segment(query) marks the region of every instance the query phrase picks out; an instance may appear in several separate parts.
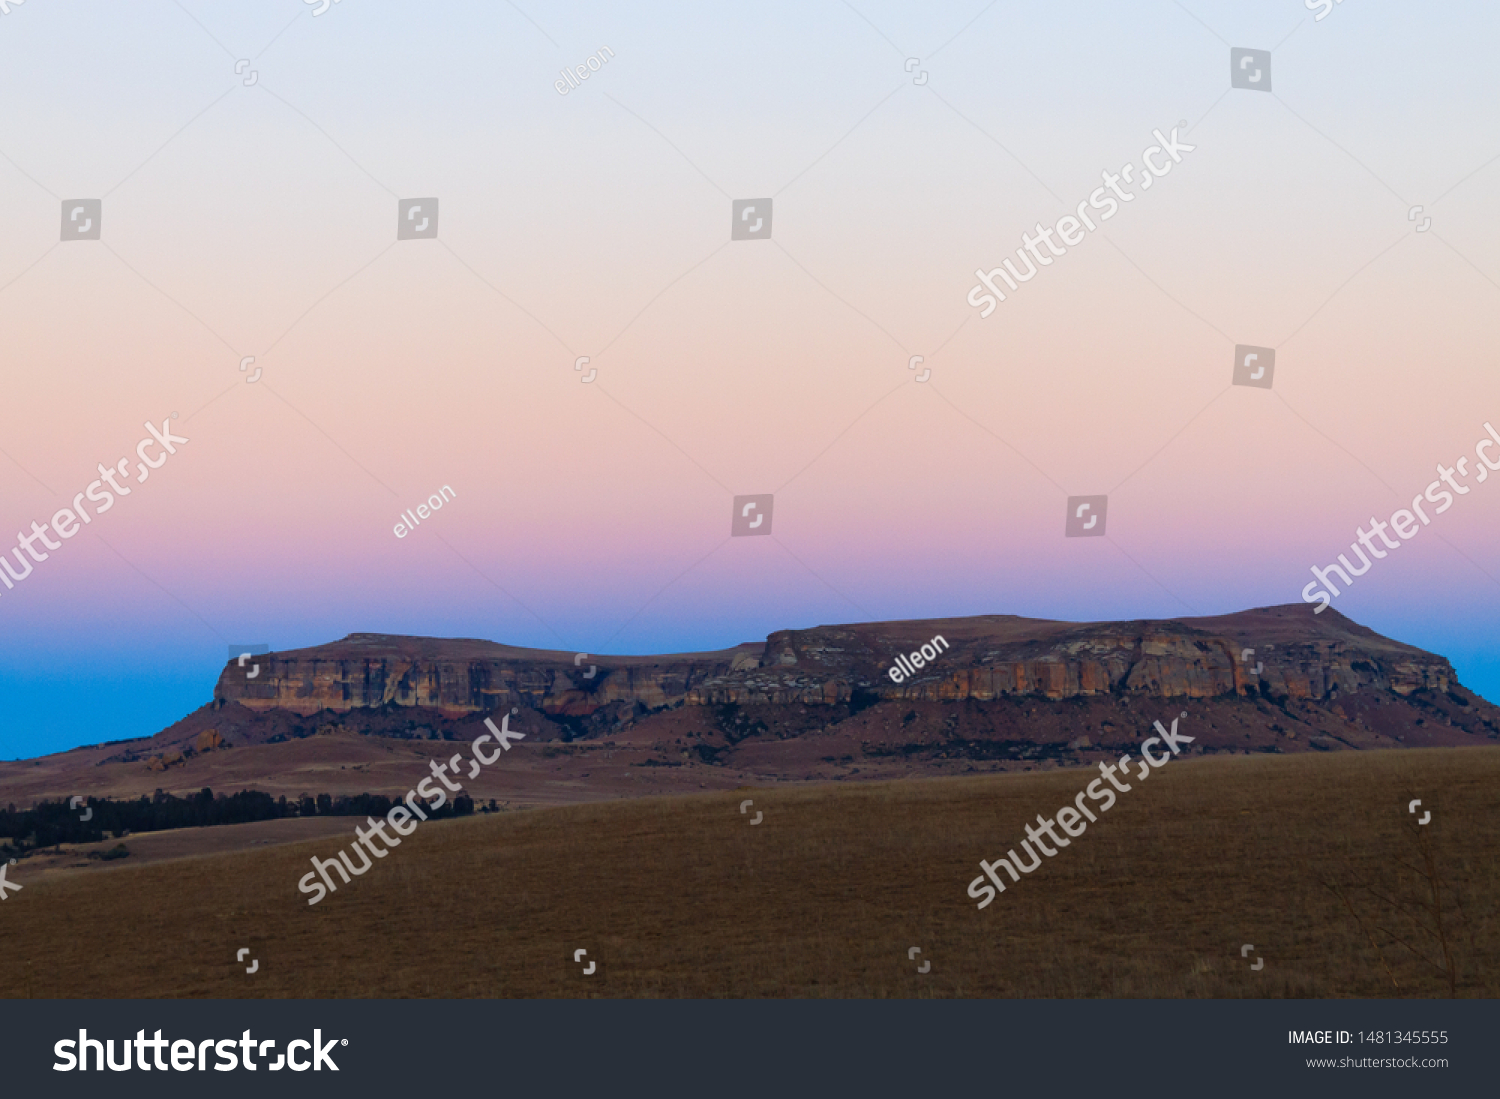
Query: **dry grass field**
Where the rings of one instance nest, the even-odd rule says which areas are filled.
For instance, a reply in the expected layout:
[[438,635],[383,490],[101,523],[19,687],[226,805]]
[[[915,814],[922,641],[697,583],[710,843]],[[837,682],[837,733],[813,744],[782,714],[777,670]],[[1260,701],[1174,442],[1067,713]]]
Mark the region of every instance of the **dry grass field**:
[[[1500,750],[1479,748],[1177,759],[1130,792],[1074,843],[980,911],[965,892],[980,859],[1003,855],[1038,813],[1051,816],[1095,775],[1083,770],[854,785],[797,786],[565,807],[425,824],[367,873],[310,908],[295,886],[313,856],[332,857],[353,831],[299,843],[130,866],[128,860],[27,881],[25,861],[9,869],[24,889],[0,904],[0,994],[12,997],[1339,997],[1495,996],[1500,954]],[[1434,815],[1424,828],[1406,810],[1415,797]],[[253,975],[234,956],[244,946],[259,963]],[[598,967],[587,977],[573,955],[581,948]]]

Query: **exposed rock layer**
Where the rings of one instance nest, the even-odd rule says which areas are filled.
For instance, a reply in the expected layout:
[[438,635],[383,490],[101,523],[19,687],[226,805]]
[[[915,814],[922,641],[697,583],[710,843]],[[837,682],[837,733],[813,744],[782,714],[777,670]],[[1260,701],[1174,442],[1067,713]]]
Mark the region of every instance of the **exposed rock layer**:
[[[719,652],[653,657],[602,657],[511,648],[489,642],[355,635],[337,643],[227,666],[213,701],[153,736],[80,748],[38,760],[0,762],[0,804],[88,795],[135,798],[164,786],[181,797],[212,789],[256,789],[297,799],[322,793],[402,795],[436,763],[450,764],[458,745],[486,734],[485,720],[510,710],[510,730],[526,735],[504,764],[474,776],[471,795],[534,805],[692,792],[782,781],[870,780],[1097,765],[1137,751],[1156,721],[1182,718],[1190,756],[1404,748],[1485,748],[1500,743],[1500,709],[1462,687],[1444,658],[1378,636],[1330,610],[1317,617],[1300,605],[1183,621],[1071,624],[1003,617],[844,626],[777,632],[766,641]],[[919,652],[936,635],[949,646],[899,684],[886,674],[896,654]]]
[[[515,648],[490,642],[355,634],[332,644],[259,657],[257,675],[231,661],[220,676],[214,699],[237,702],[252,710],[282,710],[299,714],[387,707],[421,707],[454,717],[522,705],[556,715],[582,718],[607,709],[652,711],[679,705],[867,704],[880,700],[981,701],[1028,695],[1054,700],[1110,695],[1192,699],[1249,694],[1278,698],[1324,700],[1368,688],[1405,696],[1416,690],[1445,691],[1458,681],[1447,659],[1380,636],[1331,610],[1315,617],[1307,605],[1291,605],[1211,618],[1095,624],[1077,624],[1001,616],[821,627],[773,632],[765,642],[714,652],[655,656],[604,657]],[[925,665],[897,684],[888,674],[898,653]],[[920,647],[940,635],[949,647],[930,661],[922,661]]]

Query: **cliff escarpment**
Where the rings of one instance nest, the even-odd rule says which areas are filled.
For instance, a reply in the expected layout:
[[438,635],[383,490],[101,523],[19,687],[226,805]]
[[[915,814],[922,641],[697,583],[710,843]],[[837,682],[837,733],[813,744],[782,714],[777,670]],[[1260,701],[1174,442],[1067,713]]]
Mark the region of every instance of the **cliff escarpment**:
[[335,643],[258,657],[243,668],[229,661],[215,689],[215,701],[299,714],[395,707],[424,708],[454,718],[519,705],[551,715],[587,717],[603,711],[644,712],[679,706],[867,705],[880,701],[964,702],[1031,696],[1052,700],[1120,695],[1168,700],[1250,695],[1274,699],[1326,700],[1370,690],[1404,696],[1422,690],[1445,692],[1458,681],[1446,658],[1384,638],[1331,610],[1315,617],[1309,606],[1293,605],[1211,618],[1082,624],[999,616],[819,627],[774,632],[765,641],[714,652],[652,656],[599,656],[517,648],[490,642],[356,634]]
[[0,763],[0,800],[65,799],[79,792],[135,798],[162,787],[187,796],[206,787],[261,790],[299,800],[315,795],[404,794],[421,775],[505,717],[524,738],[502,766],[478,774],[473,795],[535,805],[725,789],[768,782],[870,780],[1097,765],[1136,751],[1156,721],[1183,721],[1189,757],[1410,748],[1493,748],[1500,740],[1500,710],[1462,686],[1446,658],[1378,635],[1335,612],[1296,604],[1209,618],[1073,624],[1000,615],[778,630],[763,641],[718,651],[651,656],[611,656],[518,648],[487,641],[355,634],[330,644],[228,662],[210,702],[151,737],[105,743],[27,762]]

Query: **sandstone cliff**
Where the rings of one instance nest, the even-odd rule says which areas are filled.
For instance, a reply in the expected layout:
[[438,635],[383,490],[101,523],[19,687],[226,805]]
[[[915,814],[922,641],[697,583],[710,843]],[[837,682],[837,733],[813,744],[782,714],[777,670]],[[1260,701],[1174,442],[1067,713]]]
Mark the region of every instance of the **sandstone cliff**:
[[[356,634],[339,642],[227,664],[211,702],[150,737],[106,743],[33,761],[0,763],[0,803],[75,795],[139,797],[160,786],[182,795],[213,789],[257,789],[297,799],[310,794],[404,793],[428,767],[486,732],[485,719],[511,710],[510,729],[526,734],[522,746],[476,778],[475,795],[534,805],[692,792],[780,781],[874,780],[1099,764],[1135,750],[1157,720],[1183,719],[1191,756],[1410,748],[1493,748],[1500,740],[1500,710],[1461,686],[1443,657],[1384,638],[1330,610],[1319,616],[1301,604],[1210,618],[1079,624],[999,616],[779,630],[763,641],[715,652],[620,657],[522,649],[491,642]],[[887,674],[898,654],[912,654],[939,635],[944,649],[898,684]]]
[[[950,702],[1031,696],[1053,700],[1114,695],[1190,700],[1239,695],[1318,700],[1369,689],[1404,696],[1418,690],[1445,692],[1458,681],[1447,659],[1379,636],[1331,610],[1314,617],[1310,606],[1290,605],[1212,618],[1085,624],[996,616],[779,630],[763,642],[715,652],[654,656],[605,657],[516,648],[492,642],[355,634],[333,644],[257,657],[258,673],[229,661],[215,689],[215,701],[301,714],[387,707],[420,707],[454,718],[521,704],[548,714],[582,717],[607,709],[638,712],[682,705],[861,705],[883,700]],[[887,674],[898,654],[912,654],[938,635],[949,648],[899,684]]]

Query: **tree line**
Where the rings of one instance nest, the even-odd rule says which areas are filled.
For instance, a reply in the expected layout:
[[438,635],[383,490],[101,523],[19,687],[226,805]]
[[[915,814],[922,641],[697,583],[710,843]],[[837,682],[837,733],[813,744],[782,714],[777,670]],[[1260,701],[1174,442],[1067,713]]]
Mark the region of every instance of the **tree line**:
[[[154,795],[132,800],[89,798],[74,809],[67,801],[42,801],[28,809],[17,810],[13,803],[0,813],[0,854],[11,857],[64,843],[92,843],[133,833],[244,823],[285,818],[321,816],[382,817],[398,802],[382,794],[303,796],[295,801],[248,789],[228,796],[205,787],[198,794],[180,797],[157,790]],[[427,810],[428,818],[441,819],[474,814],[476,807],[471,797],[461,794],[437,810]],[[480,812],[499,811],[493,798]],[[82,820],[86,808],[92,810],[88,820]]]

